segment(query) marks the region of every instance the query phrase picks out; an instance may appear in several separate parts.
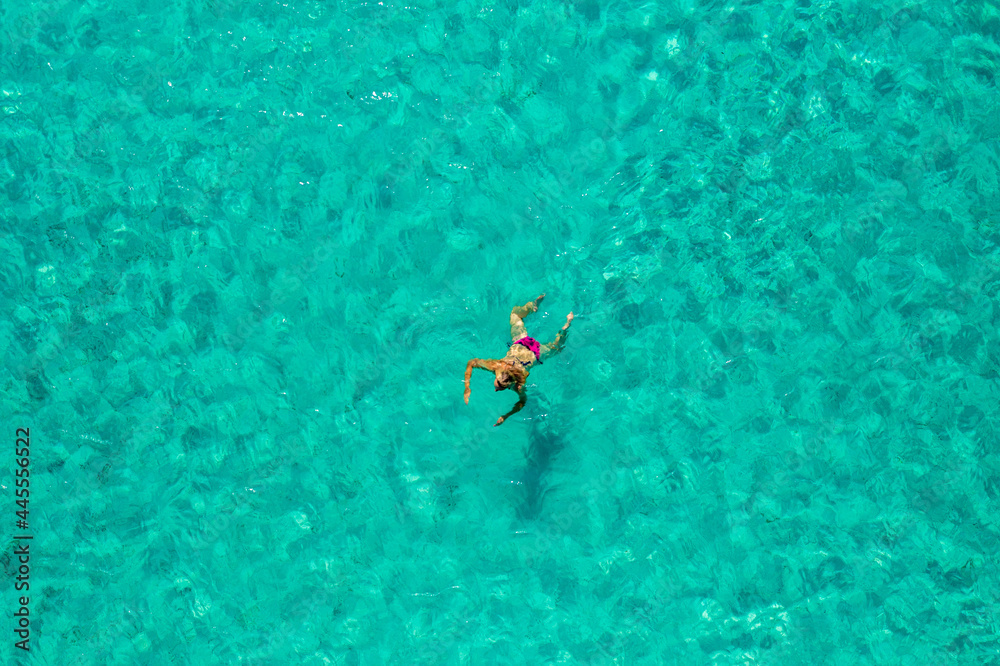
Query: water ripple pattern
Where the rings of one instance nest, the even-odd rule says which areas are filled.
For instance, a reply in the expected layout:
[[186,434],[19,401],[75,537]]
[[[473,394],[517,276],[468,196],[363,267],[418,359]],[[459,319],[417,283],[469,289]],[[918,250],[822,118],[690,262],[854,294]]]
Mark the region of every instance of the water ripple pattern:
[[[96,664],[960,664],[1000,664],[1000,456],[997,452],[1000,384],[1000,12],[994,2],[713,2],[601,3],[591,0],[356,2],[211,0],[155,3],[5,3],[0,10],[0,280],[3,408],[8,429],[32,428],[32,649],[26,664]],[[490,427],[514,402],[475,374],[469,406],[461,400],[465,361],[505,354],[510,308],[546,292],[546,301],[527,322],[531,335],[550,341],[570,309],[577,313],[565,352],[531,373],[527,407],[499,428]],[[13,462],[5,458],[0,483],[13,516]],[[5,581],[16,567],[5,535]],[[8,631],[1,660],[14,659]]]

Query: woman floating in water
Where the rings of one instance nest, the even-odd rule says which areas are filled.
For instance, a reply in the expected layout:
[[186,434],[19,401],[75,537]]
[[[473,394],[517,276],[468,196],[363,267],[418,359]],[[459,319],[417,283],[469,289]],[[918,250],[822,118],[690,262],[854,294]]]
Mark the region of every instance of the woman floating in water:
[[470,386],[470,379],[473,368],[480,368],[495,373],[494,385],[496,392],[513,387],[519,395],[519,399],[511,411],[500,417],[494,425],[499,426],[509,417],[523,408],[526,402],[525,384],[530,368],[536,363],[541,364],[543,360],[561,351],[566,339],[568,329],[574,317],[571,311],[567,316],[565,324],[552,342],[542,346],[533,338],[528,336],[523,320],[529,314],[538,311],[538,305],[546,295],[543,294],[533,301],[513,308],[510,317],[512,342],[504,359],[472,359],[468,362],[465,373],[465,387],[464,398],[467,405],[471,391]]

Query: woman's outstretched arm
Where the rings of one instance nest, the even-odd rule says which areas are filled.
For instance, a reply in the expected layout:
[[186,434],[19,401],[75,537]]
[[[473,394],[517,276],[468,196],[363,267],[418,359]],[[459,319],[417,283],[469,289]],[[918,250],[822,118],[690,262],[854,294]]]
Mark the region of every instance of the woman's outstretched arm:
[[474,368],[480,368],[486,370],[493,371],[496,360],[472,358],[467,364],[464,379],[465,388],[464,393],[464,400],[467,405],[471,392],[470,383],[471,373]]
[[522,409],[526,403],[526,392],[523,387],[519,392],[519,400],[508,413],[500,417],[494,425],[494,427],[501,425],[505,420]]

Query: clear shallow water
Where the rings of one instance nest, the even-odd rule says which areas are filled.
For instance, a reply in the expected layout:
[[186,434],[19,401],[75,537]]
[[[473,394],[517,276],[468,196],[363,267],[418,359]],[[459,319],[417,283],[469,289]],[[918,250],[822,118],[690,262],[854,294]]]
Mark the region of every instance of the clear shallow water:
[[[237,3],[223,0],[199,5],[3,6],[0,198],[3,214],[3,413],[33,432],[34,663],[201,663],[984,664],[999,660],[997,339],[1000,13],[986,3],[657,5]],[[577,313],[567,351],[532,373],[528,406],[501,428],[489,427],[514,401],[491,391],[486,373],[475,376],[470,406],[460,401],[465,360],[504,354],[509,307],[548,292],[528,331],[548,341],[571,308]]]

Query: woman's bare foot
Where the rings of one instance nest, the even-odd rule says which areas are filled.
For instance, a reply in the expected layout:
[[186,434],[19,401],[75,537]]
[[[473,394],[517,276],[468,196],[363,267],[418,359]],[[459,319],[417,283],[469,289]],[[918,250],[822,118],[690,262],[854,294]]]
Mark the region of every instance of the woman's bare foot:
[[540,302],[545,298],[545,294],[543,293],[533,301],[533,303],[529,305],[533,308],[532,312],[538,312]]

